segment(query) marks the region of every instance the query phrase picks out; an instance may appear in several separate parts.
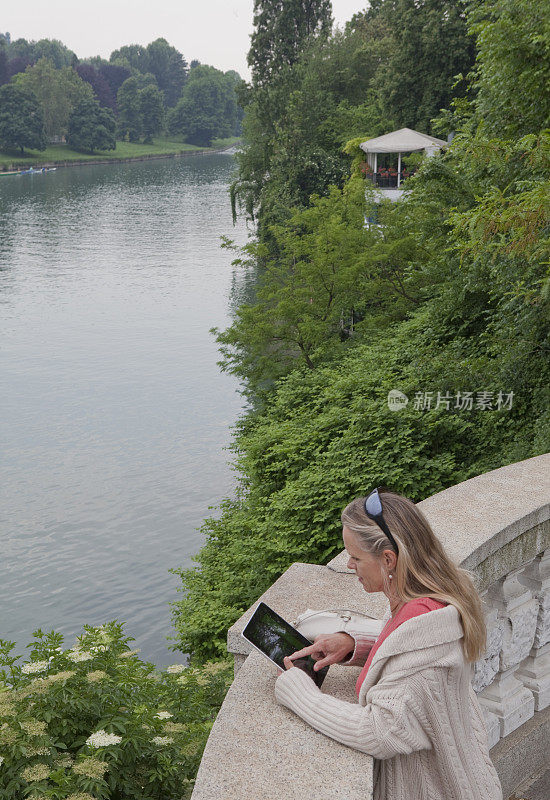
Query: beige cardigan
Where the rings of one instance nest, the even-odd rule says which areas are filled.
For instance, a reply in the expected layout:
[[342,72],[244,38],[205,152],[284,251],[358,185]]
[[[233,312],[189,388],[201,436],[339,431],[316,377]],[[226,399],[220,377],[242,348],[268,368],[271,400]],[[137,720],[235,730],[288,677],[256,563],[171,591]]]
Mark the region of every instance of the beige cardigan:
[[[448,605],[405,621],[387,637],[376,652],[360,691],[359,705],[342,701],[323,693],[301,669],[293,668],[281,674],[275,684],[276,699],[318,730],[343,744],[374,756],[374,800],[502,800],[502,791],[496,771],[490,759],[485,725],[480,707],[470,682],[471,668],[464,658],[462,646],[463,630],[456,606]],[[347,663],[364,663],[373,640],[353,633],[357,650]]]

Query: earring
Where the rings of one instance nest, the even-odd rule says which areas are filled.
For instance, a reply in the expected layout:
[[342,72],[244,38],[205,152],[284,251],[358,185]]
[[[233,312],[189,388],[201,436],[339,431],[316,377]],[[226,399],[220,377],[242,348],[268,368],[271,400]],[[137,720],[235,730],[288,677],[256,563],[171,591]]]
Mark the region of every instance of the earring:
[[392,579],[393,576],[392,573],[389,573],[389,579]]

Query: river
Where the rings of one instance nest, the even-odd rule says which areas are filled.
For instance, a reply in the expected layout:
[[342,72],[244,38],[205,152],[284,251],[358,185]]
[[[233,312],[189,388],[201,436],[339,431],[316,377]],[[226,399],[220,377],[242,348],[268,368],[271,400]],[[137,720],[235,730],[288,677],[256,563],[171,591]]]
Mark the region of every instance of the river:
[[0,638],[16,641],[21,654],[36,628],[61,630],[69,647],[83,625],[120,619],[144,658],[162,666],[182,658],[168,649],[166,637],[172,633],[169,602],[176,599],[179,580],[168,568],[189,565],[202,543],[201,522],[233,487],[235,478],[228,463],[231,428],[243,404],[235,379],[219,371],[217,344],[208,329],[229,324],[231,303],[242,289],[231,265],[231,253],[220,248],[220,235],[228,234],[241,244],[247,240],[243,223],[233,229],[227,191],[234,169],[234,158],[223,154],[124,164],[72,167],[43,175],[0,178],[0,237],[1,481]]

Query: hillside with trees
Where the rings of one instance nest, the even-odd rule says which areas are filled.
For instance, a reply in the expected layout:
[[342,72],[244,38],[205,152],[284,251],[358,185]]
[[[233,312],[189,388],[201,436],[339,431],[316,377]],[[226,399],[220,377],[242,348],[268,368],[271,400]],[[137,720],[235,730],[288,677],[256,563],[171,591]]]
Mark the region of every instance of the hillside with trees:
[[[234,211],[256,222],[256,235],[236,256],[235,267],[255,278],[255,297],[240,305],[228,330],[217,332],[224,368],[240,378],[250,405],[237,426],[232,450],[239,480],[237,490],[203,526],[205,541],[194,569],[180,569],[182,597],[173,605],[178,647],[198,660],[224,654],[227,629],[293,561],[325,563],[341,550],[340,512],[349,500],[383,484],[417,501],[473,476],[550,450],[550,439],[549,103],[550,55],[543,8],[533,0],[481,0],[475,4],[442,0],[376,0],[341,31],[331,33],[329,3],[294,3],[310,24],[286,25],[278,2],[255,0],[255,32],[249,56],[253,80],[240,88],[245,139],[232,192]],[[359,142],[402,127],[412,127],[453,142],[432,158],[409,157],[415,171],[400,202],[380,204],[375,225],[371,183],[365,180]],[[389,390],[407,394],[408,404],[397,413],[387,405]],[[277,31],[277,47],[272,47],[267,30]]]
[[[40,137],[30,132],[36,128],[36,118],[30,115],[28,102],[17,115],[21,129],[28,128],[29,135],[18,134],[16,145],[13,133],[0,139],[1,146],[6,150],[44,149],[48,143],[68,142],[70,118],[72,149],[91,153],[111,148],[111,134],[90,135],[90,116],[102,120],[101,128],[109,117],[105,110],[114,115],[116,138],[120,141],[150,144],[155,136],[170,135],[188,143],[210,146],[213,139],[240,136],[243,112],[238,106],[236,90],[242,80],[235,71],[224,72],[193,60],[190,66],[183,55],[165,39],[160,38],[146,45],[131,44],[113,51],[107,61],[99,56],[81,60],[59,40],[28,41],[22,38],[12,41],[9,33],[0,34],[0,86],[14,85],[25,91],[26,95],[39,105],[44,129]],[[87,104],[87,113],[75,112]],[[89,104],[94,103],[93,113]]]

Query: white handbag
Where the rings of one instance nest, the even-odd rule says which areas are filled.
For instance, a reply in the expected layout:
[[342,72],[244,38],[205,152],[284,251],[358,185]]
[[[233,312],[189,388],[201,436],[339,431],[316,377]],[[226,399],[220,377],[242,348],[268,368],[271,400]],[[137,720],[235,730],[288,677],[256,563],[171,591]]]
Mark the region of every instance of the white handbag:
[[297,618],[293,624],[304,636],[312,641],[317,637],[323,634],[329,634],[341,631],[359,633],[376,639],[384,626],[385,622],[363,613],[346,609],[337,609],[316,611],[308,609]]

